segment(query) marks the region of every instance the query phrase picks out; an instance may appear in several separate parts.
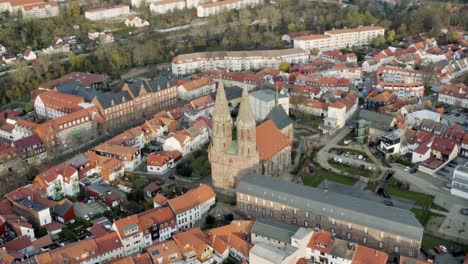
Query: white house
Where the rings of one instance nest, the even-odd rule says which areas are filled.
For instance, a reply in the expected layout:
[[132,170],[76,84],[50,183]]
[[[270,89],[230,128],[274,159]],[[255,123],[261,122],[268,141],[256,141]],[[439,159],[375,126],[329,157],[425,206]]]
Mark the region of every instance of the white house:
[[193,228],[197,222],[201,220],[203,215],[207,213],[210,208],[215,204],[215,200],[216,196],[212,189],[208,186],[203,184],[198,187],[178,197],[172,199],[167,202],[169,206],[176,216],[177,223],[179,231],[184,229]]
[[184,134],[180,132],[177,132],[177,133],[170,136],[166,139],[163,145],[163,150],[166,151],[179,151],[184,156],[188,154],[192,151],[192,138],[188,135]]
[[69,196],[74,197],[79,193],[80,189],[79,181],[78,172],[74,167],[67,165],[59,165],[46,170],[41,173],[35,177],[34,181],[46,189],[47,196],[51,198],[56,200],[60,199],[65,196]]
[[178,97],[183,100],[193,100],[193,99],[208,95],[215,92],[216,90],[214,82],[208,78],[200,78],[202,79],[193,80],[182,84],[177,87],[177,89]]
[[443,85],[442,88],[439,93],[438,97],[438,101],[452,105],[458,106],[464,108],[468,108],[468,86],[462,83],[458,83],[460,84],[453,84],[455,85],[447,84]]
[[4,55],[3,53],[2,59],[5,64],[13,64],[16,60],[16,56],[13,54],[9,53],[5,53]]
[[37,55],[30,49],[29,48],[24,52],[23,57],[25,60],[30,61],[37,59]]
[[85,18],[86,18],[92,21],[102,20],[113,19],[125,16],[128,16],[130,12],[130,7],[127,5],[121,4],[117,5],[92,9],[85,11]]
[[179,160],[182,158],[182,153],[177,150],[173,150],[175,151],[161,151],[153,154],[149,154],[147,158],[147,171],[152,173],[156,173],[159,174],[164,173],[169,169],[174,168]]
[[197,17],[206,17],[218,14],[227,10],[237,10],[248,7],[253,7],[264,3],[264,0],[226,0],[222,1],[217,1],[209,3],[202,4],[197,7]]
[[138,16],[135,16],[131,15],[133,16],[128,16],[124,22],[126,26],[130,27],[141,28],[147,26],[149,26],[149,22],[146,20],[145,20]]
[[0,44],[0,54],[2,54],[6,52],[7,50],[8,49],[4,46]]
[[451,187],[451,195],[455,195],[468,200],[468,166],[466,165],[459,165],[455,170],[453,175]]
[[162,1],[155,1],[150,4],[150,11],[153,13],[159,14],[163,14],[173,12],[176,10],[180,10],[185,9],[186,5],[185,0],[164,0]]
[[144,231],[140,222],[138,215],[135,214],[115,221],[112,226],[112,230],[116,231],[122,243],[124,250],[124,255],[126,256],[138,253],[145,247],[145,238]]

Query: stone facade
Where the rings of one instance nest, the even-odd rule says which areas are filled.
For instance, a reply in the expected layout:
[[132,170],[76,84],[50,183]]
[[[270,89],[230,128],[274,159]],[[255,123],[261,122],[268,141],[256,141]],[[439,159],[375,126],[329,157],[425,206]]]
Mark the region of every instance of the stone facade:
[[306,211],[301,208],[294,208],[280,203],[251,196],[250,195],[236,192],[237,210],[245,214],[248,218],[255,219],[259,217],[273,220],[288,224],[304,227],[309,227],[319,229],[323,229],[329,231],[337,237],[345,240],[350,241],[389,253],[396,253],[407,256],[417,256],[421,245],[421,241],[414,240],[378,230],[348,222],[344,220],[336,218],[336,219]]

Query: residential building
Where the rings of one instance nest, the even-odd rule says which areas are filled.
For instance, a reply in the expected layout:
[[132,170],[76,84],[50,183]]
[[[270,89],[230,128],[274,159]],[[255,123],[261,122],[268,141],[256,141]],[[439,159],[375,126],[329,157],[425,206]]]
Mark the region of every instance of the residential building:
[[182,84],[177,87],[177,93],[180,99],[188,101],[204,96],[209,95],[215,92],[216,88],[215,89],[215,85],[211,79],[207,78],[200,78],[202,79],[198,79],[187,82]]
[[214,249],[207,243],[206,236],[198,227],[193,229],[178,233],[173,236],[173,239],[179,248],[184,258],[185,263],[213,263]]
[[319,129],[325,134],[334,134],[338,130],[344,127],[346,123],[354,114],[358,108],[358,97],[354,91],[349,91],[346,95],[342,100],[336,101],[328,106],[327,117],[323,119],[323,122],[319,125]]
[[447,84],[443,85],[438,95],[438,101],[441,102],[452,105],[461,107],[462,108],[468,108],[468,86],[462,83],[458,83],[460,84]]
[[21,139],[13,141],[12,145],[15,147],[18,154],[22,159],[27,161],[30,164],[37,164],[46,159],[47,157],[46,148],[41,138],[37,134],[33,134],[33,135],[21,138]]
[[398,98],[402,99],[406,99],[414,97],[423,97],[424,95],[424,86],[422,82],[408,83],[393,83],[381,82],[376,85],[377,90],[388,91],[392,91],[398,95]]
[[171,238],[174,233],[178,231],[178,228],[175,214],[172,211],[169,207],[160,207],[158,208],[150,209],[143,212],[138,215],[141,224],[143,229],[145,229],[145,244],[153,244],[153,242],[161,242]]
[[153,245],[147,248],[147,250],[149,253],[153,263],[168,263],[166,264],[182,262],[184,258],[181,251],[177,245],[173,240],[169,240],[171,241],[166,241],[156,244]]
[[28,18],[32,19],[37,18],[44,18],[49,17],[58,16],[58,3],[54,2],[44,2],[43,0],[17,1],[10,0],[0,3],[0,12],[8,11],[11,13],[16,13],[21,12],[24,18]]
[[145,234],[139,219],[138,215],[132,215],[115,221],[112,226],[112,230],[113,230],[117,233],[119,238],[122,243],[124,255],[126,256],[141,252],[141,251],[145,246]]
[[169,136],[165,141],[163,145],[163,151],[179,151],[184,156],[188,154],[202,145],[207,143],[209,141],[211,134],[211,129],[206,122],[202,119],[192,123],[188,129],[184,129]]
[[400,139],[403,132],[404,131],[398,130],[393,130],[386,133],[381,137],[381,141],[379,146],[378,147],[379,150],[383,152],[386,158],[389,158],[389,156],[398,155],[400,154],[400,144],[401,140]]
[[361,110],[359,113],[356,124],[356,140],[362,144],[366,142],[376,142],[386,133],[392,130],[396,125],[396,118],[391,115],[376,112],[367,110]]
[[50,150],[58,151],[75,147],[80,145],[95,137],[98,132],[98,121],[100,118],[95,107],[81,110],[53,119],[47,121],[38,125],[35,130],[38,135]]
[[168,170],[175,167],[177,163],[182,157],[182,153],[176,150],[174,151],[163,151],[157,152],[153,154],[149,154],[147,158],[147,171],[153,173],[160,174],[164,173]]
[[161,1],[153,1],[150,5],[149,7],[151,12],[154,13],[159,14],[163,14],[173,12],[177,10],[181,10],[186,8],[186,4],[185,0],[163,0]]
[[67,114],[81,110],[87,107],[87,104],[84,103],[84,99],[81,97],[61,93],[53,91],[47,91],[38,95],[34,101],[34,108],[38,116],[50,119],[52,119],[63,116]]
[[197,7],[197,17],[206,17],[218,14],[227,10],[239,10],[243,8],[250,7],[254,7],[262,4],[265,2],[262,0],[225,0],[221,1],[202,4]]
[[37,56],[35,52],[33,52],[29,47],[23,54],[23,58],[27,61],[32,61],[38,58],[37,57]]
[[34,181],[44,188],[47,196],[55,200],[58,200],[66,196],[73,197],[78,194],[80,190],[78,172],[76,169],[69,165],[63,165],[61,164],[54,167],[48,169],[42,172],[35,177]]
[[85,12],[85,18],[90,19],[88,20],[94,21],[101,20],[116,19],[120,17],[128,16],[130,13],[130,7],[127,5],[121,4],[116,5],[87,10]]
[[194,227],[202,218],[209,210],[215,203],[215,198],[216,196],[212,189],[208,186],[203,184],[198,187],[182,195],[167,201],[168,206],[174,213],[176,217],[177,222],[178,230],[182,230]]
[[39,90],[53,90],[57,87],[64,84],[74,83],[77,82],[82,86],[86,88],[95,88],[93,89],[103,88],[107,87],[107,83],[110,76],[103,74],[96,74],[84,72],[72,72],[65,75],[55,80],[40,84],[39,86]]
[[326,230],[333,234],[338,238],[370,247],[388,253],[397,253],[407,256],[418,256],[424,229],[412,212],[405,210],[349,196],[282,181],[271,177],[257,174],[250,174],[239,181],[236,189],[237,209],[251,218],[263,217],[280,222],[303,227],[313,227]]
[[173,58],[172,63],[172,73],[178,76],[192,74],[197,71],[201,71],[223,69],[231,71],[258,70],[268,67],[276,69],[278,68],[280,62],[287,62],[293,64],[299,64],[306,63],[309,59],[308,53],[304,49],[296,48],[291,49],[277,50],[238,51],[212,52],[203,52],[179,55]]
[[264,89],[262,90],[258,90],[253,92],[249,95],[252,109],[254,116],[257,121],[263,121],[266,117],[277,104],[281,105],[288,116],[289,114],[289,97],[287,96],[269,89]]
[[317,49],[325,51],[342,49],[347,47],[368,45],[377,37],[385,34],[385,28],[377,26],[361,26],[357,28],[332,29],[334,30],[326,31],[322,35],[315,34],[311,35],[301,36],[294,38],[294,47],[304,49],[309,51],[313,49]]
[[138,16],[135,16],[131,15],[126,18],[125,22],[124,22],[127,27],[141,28],[147,26],[149,26],[149,22],[146,20],[145,20]]
[[196,120],[202,117],[210,117],[212,114],[214,106],[214,101],[210,94],[202,97],[193,100],[186,104],[184,110],[184,115],[191,120]]
[[136,169],[141,163],[141,154],[140,149],[136,147],[125,146],[114,144],[104,143],[94,147],[93,151],[98,155],[113,158],[118,160],[122,162],[125,170],[132,171]]
[[468,166],[464,165],[460,165],[454,170],[451,187],[450,192],[451,190],[451,194],[468,200]]

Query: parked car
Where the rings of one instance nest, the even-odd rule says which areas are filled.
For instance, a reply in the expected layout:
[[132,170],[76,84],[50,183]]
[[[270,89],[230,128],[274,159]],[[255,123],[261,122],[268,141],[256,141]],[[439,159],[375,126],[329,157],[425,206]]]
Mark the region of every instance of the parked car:
[[360,160],[364,159],[363,158],[363,155],[359,155],[358,158]]
[[411,168],[409,167],[404,167],[403,171],[407,172],[410,171]]
[[384,204],[388,206],[393,206],[393,202],[389,200],[384,200]]
[[439,247],[443,253],[447,253],[447,248],[445,246],[441,245],[439,245]]
[[349,157],[350,156],[350,152],[346,152],[345,155],[345,157]]
[[169,178],[169,179],[174,180],[175,180],[175,176],[174,175],[170,175]]
[[356,159],[358,158],[358,155],[354,154],[356,155],[353,155],[353,158]]
[[416,168],[412,168],[409,172],[412,174],[416,173],[417,171],[417,169]]
[[452,255],[455,257],[456,257],[464,255],[464,251],[460,249],[455,249],[452,251]]
[[442,253],[442,250],[439,245],[434,245],[434,249],[438,255],[439,254]]
[[468,215],[468,208],[464,208],[460,210],[460,213],[464,215]]
[[442,168],[441,171],[448,173],[451,172],[445,168]]
[[344,151],[338,150],[337,151],[337,155],[341,155],[343,152]]

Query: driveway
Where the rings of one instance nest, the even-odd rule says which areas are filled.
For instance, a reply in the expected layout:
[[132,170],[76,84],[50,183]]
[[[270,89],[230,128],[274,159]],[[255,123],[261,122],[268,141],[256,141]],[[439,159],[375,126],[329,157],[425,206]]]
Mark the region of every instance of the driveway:
[[78,202],[75,202],[74,205],[75,214],[76,216],[81,218],[90,213],[94,215],[101,213],[101,214],[107,210],[107,206],[100,201],[96,201],[90,204]]

